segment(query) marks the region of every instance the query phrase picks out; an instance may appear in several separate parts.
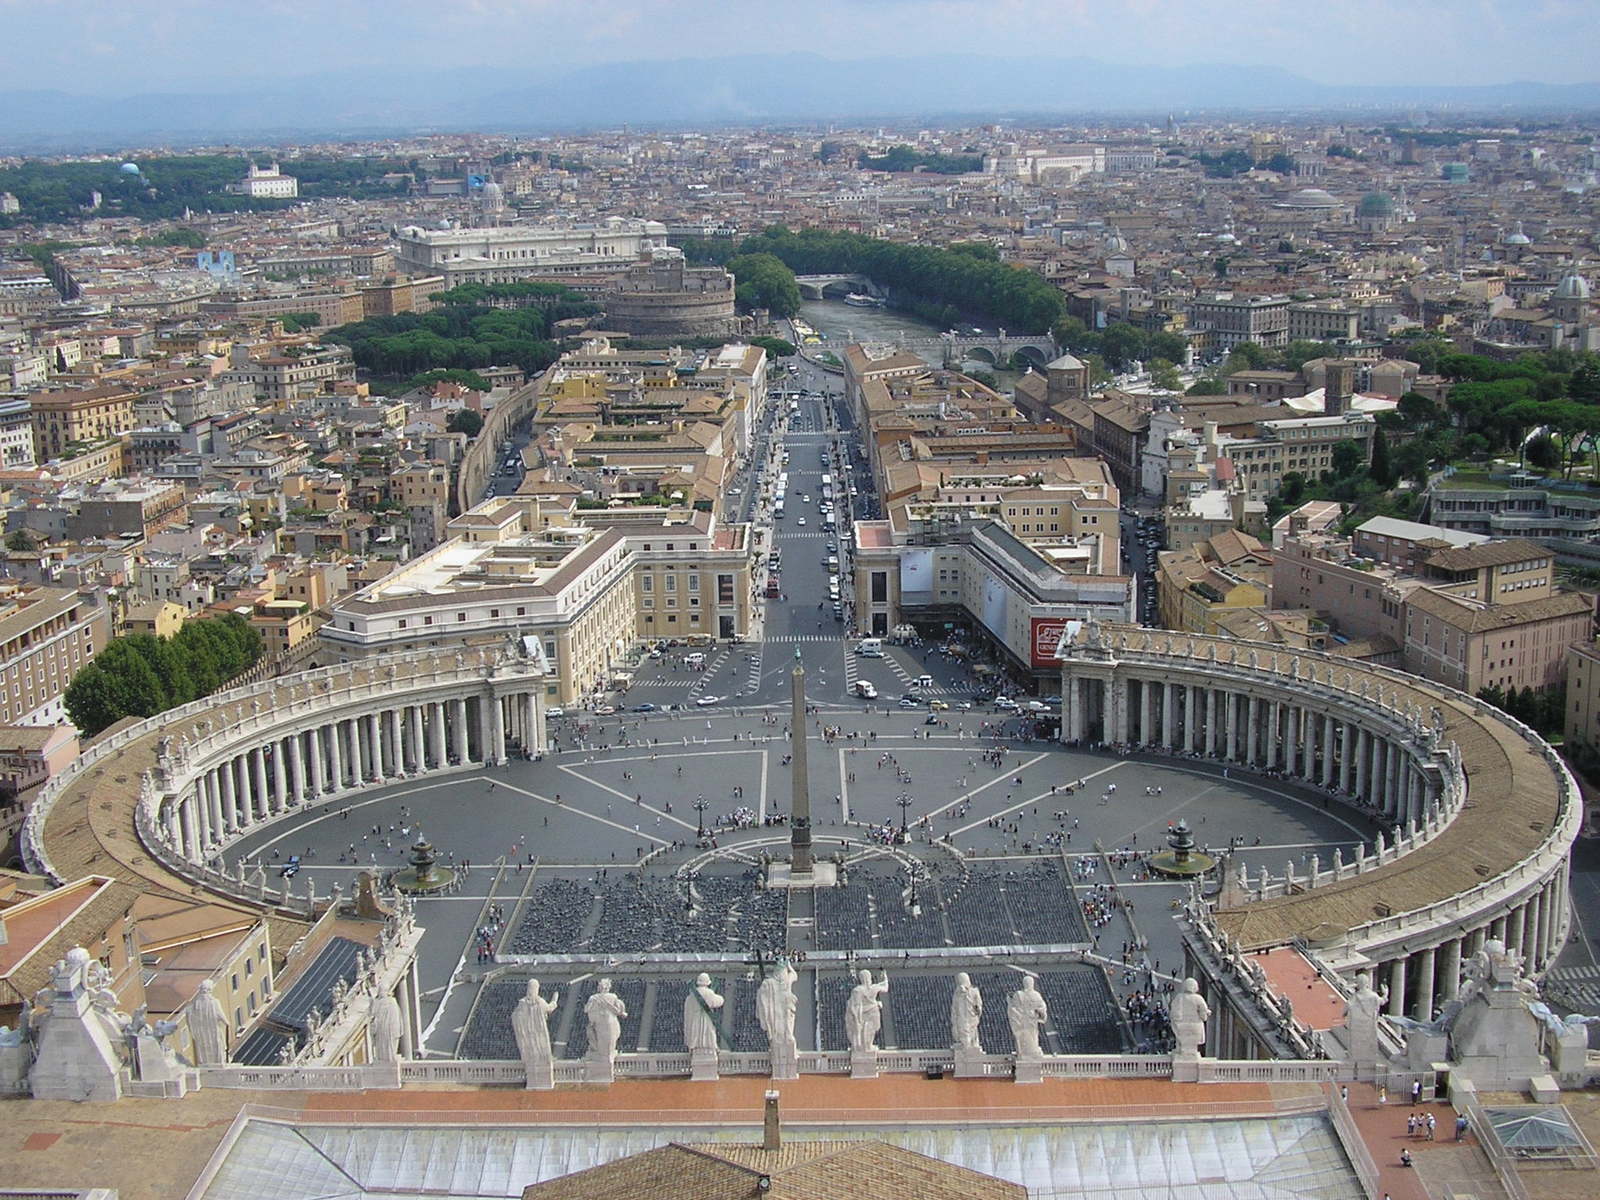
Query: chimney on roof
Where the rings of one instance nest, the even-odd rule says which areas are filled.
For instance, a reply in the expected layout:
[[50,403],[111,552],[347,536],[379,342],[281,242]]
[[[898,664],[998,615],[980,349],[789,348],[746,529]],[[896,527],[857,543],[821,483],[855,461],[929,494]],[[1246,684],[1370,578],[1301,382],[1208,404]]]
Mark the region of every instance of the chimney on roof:
[[763,1150],[777,1151],[781,1145],[781,1128],[779,1110],[779,1092],[775,1090],[765,1091],[764,1107]]

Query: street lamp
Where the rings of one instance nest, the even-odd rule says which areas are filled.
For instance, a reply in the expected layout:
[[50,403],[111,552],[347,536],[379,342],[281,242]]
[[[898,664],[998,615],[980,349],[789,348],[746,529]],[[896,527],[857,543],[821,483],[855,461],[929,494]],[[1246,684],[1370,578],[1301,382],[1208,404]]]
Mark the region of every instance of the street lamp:
[[706,833],[703,822],[703,813],[708,807],[708,802],[701,796],[692,804],[697,814],[697,838],[704,839]]
[[908,840],[908,810],[913,801],[909,793],[903,793],[897,798],[896,802],[902,811],[902,823],[900,833],[900,841],[905,844]]

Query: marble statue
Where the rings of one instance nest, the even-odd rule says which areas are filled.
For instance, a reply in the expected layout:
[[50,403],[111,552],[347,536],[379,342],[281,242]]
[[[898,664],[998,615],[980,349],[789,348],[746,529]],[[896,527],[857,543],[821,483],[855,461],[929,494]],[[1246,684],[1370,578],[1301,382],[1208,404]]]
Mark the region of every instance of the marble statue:
[[981,993],[971,982],[968,973],[962,972],[957,974],[957,984],[951,1000],[950,1016],[953,1047],[958,1053],[982,1054],[979,1038],[979,1023],[983,1010],[983,999]]
[[220,1065],[226,1063],[228,1056],[227,1042],[228,1032],[227,1018],[220,1003],[214,995],[214,981],[202,980],[195,996],[188,1005],[188,1020],[196,1065]]
[[710,974],[702,972],[696,978],[684,1002],[683,1026],[686,1048],[691,1051],[716,1051],[718,1042],[715,1013],[724,1006],[724,998],[713,990]]
[[1199,993],[1199,983],[1191,977],[1186,978],[1169,1006],[1169,1020],[1176,1043],[1174,1057],[1197,1058],[1206,1037],[1206,1024],[1211,1014],[1211,1010]]
[[370,1034],[373,1050],[373,1061],[380,1063],[398,1062],[403,1025],[403,1015],[397,1000],[389,993],[383,993],[372,1000]]
[[621,1031],[620,1020],[627,1015],[626,1003],[612,992],[612,980],[603,977],[599,982],[597,991],[588,998],[584,1010],[588,1025],[589,1056],[592,1060],[610,1065],[614,1063]]
[[773,1078],[797,1078],[798,1052],[794,1029],[797,1003],[793,990],[798,974],[788,959],[779,959],[760,984],[756,998],[757,1019],[768,1040]]
[[1013,1034],[1016,1055],[1020,1058],[1035,1059],[1044,1057],[1040,1039],[1040,1028],[1048,1018],[1048,1008],[1042,995],[1037,991],[1035,976],[1024,976],[1023,987],[1009,996],[1007,1004],[1007,1017]]
[[548,1018],[559,1007],[560,997],[559,992],[547,1000],[541,994],[538,979],[529,979],[524,996],[512,1011],[511,1021],[518,1050],[526,1071],[528,1088],[549,1089],[554,1086],[553,1066],[554,1058],[548,1026]]
[[873,982],[870,971],[864,969],[859,972],[858,981],[847,1002],[845,1017],[845,1027],[851,1051],[858,1054],[870,1054],[876,1050],[875,1042],[881,1025],[883,1004],[881,998],[890,989],[886,973],[880,973],[879,982]]
[[1346,1020],[1351,1057],[1358,1071],[1377,1066],[1381,1059],[1379,1035],[1379,1021],[1388,998],[1388,989],[1374,990],[1370,971],[1358,972],[1356,989],[1348,1001]]

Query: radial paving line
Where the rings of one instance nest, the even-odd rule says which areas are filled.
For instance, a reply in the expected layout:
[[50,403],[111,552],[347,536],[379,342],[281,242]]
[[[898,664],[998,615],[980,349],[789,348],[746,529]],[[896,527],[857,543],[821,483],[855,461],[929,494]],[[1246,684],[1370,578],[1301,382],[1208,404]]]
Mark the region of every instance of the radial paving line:
[[502,782],[501,786],[518,793],[547,804],[559,810],[569,812],[576,816],[609,826],[627,834],[667,845],[670,840],[641,830],[636,831],[607,817],[592,814],[563,803],[558,803],[550,798],[507,782]]

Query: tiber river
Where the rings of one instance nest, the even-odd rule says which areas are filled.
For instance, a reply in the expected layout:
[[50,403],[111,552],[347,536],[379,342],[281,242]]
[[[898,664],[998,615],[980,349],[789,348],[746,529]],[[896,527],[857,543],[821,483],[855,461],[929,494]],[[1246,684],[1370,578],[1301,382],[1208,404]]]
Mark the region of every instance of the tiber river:
[[[802,301],[798,316],[824,336],[823,346],[838,355],[852,342],[896,342],[903,338],[938,337],[943,331],[932,324],[906,313],[887,308],[860,308],[847,305],[842,300]],[[1010,392],[1020,373],[1008,370],[997,370],[985,362],[970,362],[963,366],[993,375],[1001,392]],[[923,354],[933,366],[942,366],[938,352],[934,350]]]

